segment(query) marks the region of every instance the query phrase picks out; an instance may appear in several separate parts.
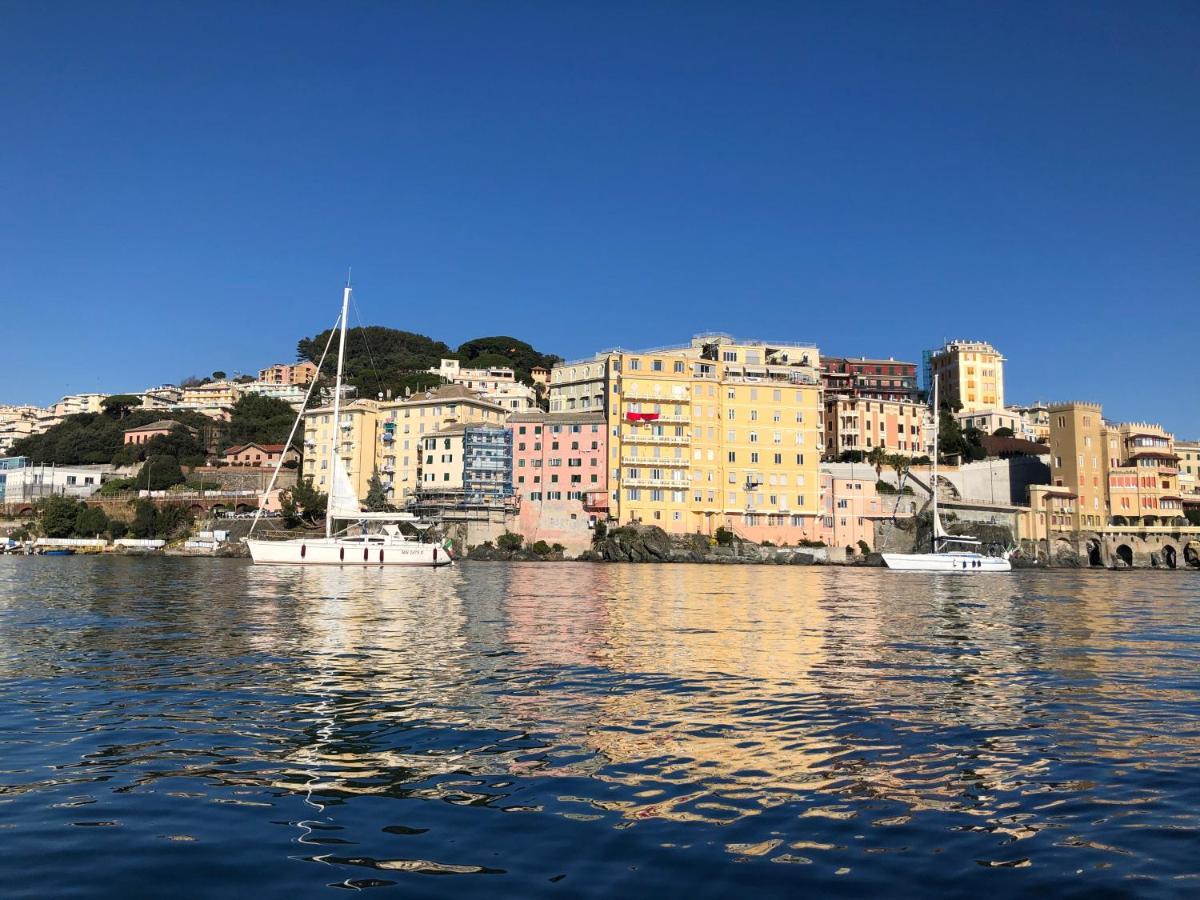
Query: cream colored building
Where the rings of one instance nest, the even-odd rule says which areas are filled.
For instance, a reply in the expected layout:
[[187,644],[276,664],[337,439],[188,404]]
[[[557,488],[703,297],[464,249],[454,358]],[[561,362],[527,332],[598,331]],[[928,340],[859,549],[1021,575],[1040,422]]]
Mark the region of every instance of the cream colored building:
[[0,406],[0,456],[6,455],[16,441],[23,439],[39,432],[39,415],[42,411],[37,407],[26,405],[21,406],[12,405],[8,406]]
[[228,420],[230,411],[242,395],[242,385],[230,380],[223,380],[195,386],[183,388],[181,399],[175,408],[197,412],[212,418]]
[[69,416],[88,413],[99,413],[103,411],[102,402],[109,395],[102,393],[83,393],[85,394],[70,395],[63,397],[53,408],[54,416],[60,420]]
[[1004,380],[1003,369],[1005,358],[989,342],[956,340],[947,343],[931,355],[931,372],[939,378],[940,401],[964,412],[999,410],[1004,408]]
[[591,359],[555,365],[550,382],[550,412],[603,409],[608,426],[610,517],[621,523],[636,521],[658,525],[669,532],[710,534],[723,525],[752,540],[792,541],[812,534],[820,512],[820,459],[823,447],[819,352],[815,346],[785,342],[741,341],[724,334],[703,334],[687,344],[638,352],[621,350],[604,351]]
[[992,409],[969,412],[963,411],[955,414],[955,418],[963,429],[973,427],[988,435],[992,434],[1000,428],[1006,428],[1012,431],[1014,436],[1019,437],[1023,435],[1022,417],[1017,411],[1006,409]]
[[1050,417],[1048,405],[1039,401],[1028,405],[1011,407],[1010,411],[1017,414],[1020,418],[1020,427],[1016,433],[1017,437],[1036,442],[1045,443],[1049,441],[1050,425]]
[[511,412],[521,412],[535,408],[537,404],[537,395],[532,387],[518,380],[513,369],[508,367],[471,368],[462,366],[457,359],[441,359],[439,367],[429,369],[428,373],[437,375],[446,381],[476,392],[485,399],[498,405]]
[[1186,497],[1192,497],[1200,494],[1200,442],[1194,441],[1175,441],[1175,450],[1179,457],[1179,480],[1181,492]]

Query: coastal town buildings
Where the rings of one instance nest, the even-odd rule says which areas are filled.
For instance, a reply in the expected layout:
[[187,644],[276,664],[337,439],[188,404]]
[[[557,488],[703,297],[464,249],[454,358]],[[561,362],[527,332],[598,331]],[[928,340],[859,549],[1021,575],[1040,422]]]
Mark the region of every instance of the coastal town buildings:
[[73,415],[103,412],[102,402],[109,395],[104,393],[85,393],[65,396],[53,406],[54,417],[60,420]]
[[445,381],[478,393],[484,399],[511,411],[521,411],[536,408],[537,396],[534,389],[518,380],[512,368],[494,366],[483,368],[463,367],[457,359],[442,359],[439,366],[426,370],[431,374],[437,375]]
[[211,418],[228,421],[231,409],[242,395],[242,385],[232,380],[221,380],[206,384],[183,387],[181,399],[175,408],[197,412]]
[[421,484],[419,475],[422,464],[423,438],[455,423],[474,423],[499,426],[504,424],[508,411],[474,391],[459,385],[450,384],[415,394],[405,398],[384,403],[381,408],[381,430],[377,453],[383,480],[391,502],[400,504],[412,497]]
[[[875,526],[877,522],[891,519],[896,511],[897,496],[879,494],[875,472],[868,466],[860,465],[856,467],[858,476],[842,473],[836,473],[823,467],[820,477],[821,488],[819,528],[813,537],[834,548],[852,547],[858,550],[860,541],[875,549]],[[902,514],[911,516],[911,511],[906,507]]]
[[645,522],[675,533],[711,533],[724,526],[751,540],[769,539],[781,543],[810,532],[819,513],[819,460],[823,448],[818,349],[811,344],[738,340],[726,334],[699,334],[686,344],[643,351],[607,350],[590,359],[556,365],[550,376],[550,413],[602,410],[608,427],[609,515],[620,523]]
[[39,408],[27,405],[0,406],[0,456],[8,453],[15,442],[39,432]]
[[955,410],[966,413],[1004,409],[1004,357],[989,342],[979,341],[954,340],[946,343],[942,348],[930,352],[929,359],[930,372],[939,378],[940,401]]
[[[308,392],[308,384],[261,381],[251,382],[240,385],[240,395],[259,395],[282,401],[292,406],[295,411],[302,409]],[[330,390],[330,400],[333,395]]]
[[141,401],[140,408],[149,410],[158,409],[166,410],[172,408],[181,402],[183,395],[183,389],[171,385],[156,386],[135,394]]
[[33,503],[41,499],[54,496],[64,496],[82,498],[91,496],[114,471],[114,467],[106,464],[88,465],[51,465],[30,463],[25,457],[7,457],[0,460],[0,503],[10,504]]
[[289,385],[307,386],[317,377],[317,366],[309,361],[303,360],[292,364],[284,363],[276,364],[259,371],[257,382],[279,385]]
[[1023,435],[1023,424],[1021,414],[1014,410],[1000,408],[987,410],[963,411],[955,414],[955,418],[963,429],[970,428],[975,428],[984,433],[990,435],[1001,429],[1006,429],[1011,432],[1013,437]]
[[422,440],[424,457],[421,470],[420,498],[423,504],[435,504],[455,506],[490,504],[501,502],[512,496],[512,433],[500,425],[458,422],[449,425]]

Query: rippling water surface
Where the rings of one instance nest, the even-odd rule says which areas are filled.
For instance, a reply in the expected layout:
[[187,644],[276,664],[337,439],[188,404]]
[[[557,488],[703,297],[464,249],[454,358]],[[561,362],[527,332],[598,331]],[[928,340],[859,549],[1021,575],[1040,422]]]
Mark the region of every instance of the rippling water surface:
[[321,894],[340,887],[428,895],[831,893],[868,896],[905,893],[1183,896],[1200,892],[1200,615],[1200,576],[1182,573],[1029,573],[961,578],[819,568],[466,564],[438,571],[256,569],[239,561],[76,557],[0,560],[0,891],[6,896]]

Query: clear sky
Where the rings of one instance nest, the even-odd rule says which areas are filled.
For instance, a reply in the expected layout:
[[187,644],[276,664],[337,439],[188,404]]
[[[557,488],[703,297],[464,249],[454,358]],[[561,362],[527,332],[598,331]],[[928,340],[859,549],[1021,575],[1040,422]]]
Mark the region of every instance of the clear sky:
[[1196,370],[1200,275],[1200,4],[1180,3],[637,3],[607,2],[45,3],[8,1],[0,30],[0,402],[50,402],[68,391],[133,389],[215,370],[248,371],[294,356],[296,339],[331,325],[348,264],[364,321],[426,333],[451,343],[504,332],[570,358],[615,345],[634,347],[680,342],[701,330],[817,343],[825,353],[919,359],[921,350],[952,337],[991,339],[1006,355],[1009,400],[1101,400],[1109,417],[1157,420],[1186,437],[1200,437]]

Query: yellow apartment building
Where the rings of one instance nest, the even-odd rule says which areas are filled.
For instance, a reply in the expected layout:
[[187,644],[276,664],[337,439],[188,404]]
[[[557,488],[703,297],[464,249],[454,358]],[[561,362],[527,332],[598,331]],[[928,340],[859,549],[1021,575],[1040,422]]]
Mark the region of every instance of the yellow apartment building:
[[711,533],[724,525],[749,539],[789,542],[814,534],[820,512],[820,459],[823,447],[819,352],[815,346],[785,342],[741,341],[724,334],[704,334],[687,344],[644,351],[608,350],[591,359],[560,364],[550,373],[550,411],[603,409],[609,431],[610,517],[620,523],[644,522],[674,533]]
[[379,403],[368,398],[342,403],[339,423],[334,423],[332,406],[315,408],[306,412],[304,418],[304,456],[302,476],[310,480],[317,490],[328,493],[332,484],[332,473],[330,469],[330,444],[336,440],[339,454],[360,500],[365,499],[370,479],[376,467],[376,458],[380,429]]
[[1107,466],[1102,406],[1081,401],[1049,405],[1050,425],[1049,443],[1051,459],[1051,481],[1053,486],[1067,489],[1077,495],[1071,514],[1071,530],[1095,529],[1108,525],[1110,515],[1107,500]]
[[940,401],[954,407],[961,406],[961,411],[967,413],[1004,408],[1004,385],[1003,368],[1005,359],[989,342],[956,340],[947,343],[931,355],[931,372],[939,378]]

